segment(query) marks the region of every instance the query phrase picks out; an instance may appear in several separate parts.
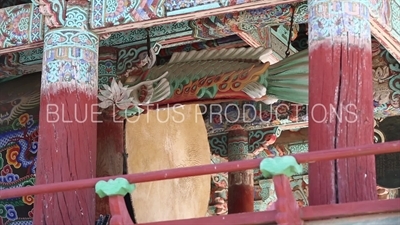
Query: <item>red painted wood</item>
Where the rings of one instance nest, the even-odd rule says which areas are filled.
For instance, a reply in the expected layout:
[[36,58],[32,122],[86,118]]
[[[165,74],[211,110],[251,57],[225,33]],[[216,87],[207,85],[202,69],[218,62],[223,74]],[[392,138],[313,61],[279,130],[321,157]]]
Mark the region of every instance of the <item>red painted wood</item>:
[[[335,90],[339,87],[340,73],[340,68],[335,66],[327,66],[336,63],[333,58],[334,54],[331,48],[327,48],[327,52],[320,49],[310,49],[309,54],[310,61],[309,66],[310,73],[309,78],[309,139],[308,145],[309,147],[309,152],[319,151],[325,149],[335,149],[335,140],[334,142],[336,121],[332,121],[325,122],[327,115],[326,109],[329,110],[331,105],[336,105],[336,103],[332,103],[336,96]],[[335,178],[335,160],[330,161],[318,162],[309,165],[309,205],[331,204],[336,203]]]
[[116,195],[118,196],[112,196],[108,197],[109,201],[110,208],[111,214],[112,216],[110,221],[110,225],[132,225],[134,224],[131,219],[127,209],[126,206],[125,201],[123,196]]
[[[391,200],[380,200],[360,202],[329,205],[310,206],[301,208],[299,209],[300,213],[300,218],[305,221],[310,221],[319,219],[323,219],[339,217],[345,217],[361,215],[367,215],[380,213],[399,212],[400,210],[400,199],[393,199]],[[158,222],[152,223],[143,223],[147,225],[168,225],[205,224],[233,224],[237,225],[258,224],[265,224],[274,222],[278,212],[275,209],[270,211],[235,214],[224,216],[210,217],[191,219]],[[298,224],[300,223],[288,223],[288,225]]]
[[[344,111],[342,116],[349,119],[348,123],[343,122],[338,124],[337,128],[336,148],[356,146],[368,144],[373,144],[374,130],[373,132],[374,123],[373,106],[372,102],[373,96],[373,86],[371,77],[372,71],[372,64],[371,41],[361,41],[356,45],[341,46],[342,58],[341,57],[342,71],[341,81],[342,87],[340,94],[341,102],[346,105],[352,104],[358,106],[350,111]],[[337,167],[338,202],[341,203],[371,200],[377,200],[375,161],[375,156],[371,155],[354,158],[336,159]]]
[[228,204],[228,213],[231,214],[247,212],[254,212],[254,186],[248,185],[233,185],[228,187],[228,197],[229,195]]
[[[364,145],[373,143],[373,117],[372,94],[372,81],[369,76],[372,72],[371,57],[371,45],[361,41],[359,46],[342,42],[334,42],[327,40],[318,43],[310,49],[310,89],[309,96],[310,100],[309,143],[309,151],[313,152],[322,149],[326,149]],[[328,204],[338,202],[346,202],[376,199],[376,185],[374,155],[311,164],[309,168],[309,201],[310,205]]]
[[[252,169],[248,170],[238,171],[228,173],[228,213],[230,214],[248,212],[254,212],[254,173]],[[238,161],[245,160],[251,158],[251,156],[248,151],[248,131],[244,129],[240,124],[236,124],[231,126],[228,135],[228,160],[233,162],[234,161]]]
[[379,200],[356,202],[344,203],[338,204],[326,205],[310,206],[301,208],[301,216],[303,220],[312,220],[333,218],[338,217],[342,217],[364,215],[380,213],[400,212],[400,199],[390,199],[388,200]]
[[[90,110],[92,110],[91,105],[98,102],[94,96],[90,97],[84,93],[62,89],[55,94],[41,95],[40,113],[39,138],[39,149],[37,157],[36,186],[40,187],[44,184],[63,182],[91,178],[95,177],[96,157],[96,152],[97,124],[92,122]],[[34,224],[94,224],[95,220],[95,197],[94,186],[90,186],[85,189],[75,190],[69,187],[67,192],[59,193],[43,192],[35,194],[34,219]],[[98,115],[94,115],[95,121]],[[59,183],[63,186],[68,184]],[[55,111],[58,106],[58,112]]]
[[[247,160],[217,164],[196,166],[184,168],[179,168],[157,171],[117,176],[113,176],[81,180],[52,183],[44,185],[38,185],[12,189],[0,190],[0,199],[4,199],[29,195],[35,195],[54,192],[59,192],[83,189],[94,188],[97,181],[113,179],[120,177],[127,179],[131,183],[138,183],[186,177],[204,175],[224,172],[241,171],[248,169],[258,168],[263,159],[259,158],[260,159]],[[338,158],[342,158],[360,156],[372,154],[379,154],[400,152],[400,141],[393,141],[384,143],[353,147],[311,152],[307,153],[299,153],[292,156],[296,158],[298,163],[315,163],[315,161],[330,160]]]
[[277,198],[278,198],[276,203],[274,203],[277,211],[276,217],[275,219],[278,225],[300,225],[305,224],[300,217],[298,204],[293,195],[291,185],[287,176],[283,175],[273,176],[273,180],[276,192]]
[[271,210],[273,211],[253,212],[241,213],[235,214],[231,214],[224,216],[223,215],[219,216],[207,217],[191,219],[187,219],[170,221],[163,221],[151,223],[140,223],[147,225],[201,225],[232,225],[254,225],[258,224],[262,225],[269,224],[274,224],[275,220],[276,210]]
[[[96,177],[101,177],[119,175],[123,175],[123,163],[124,143],[124,122],[122,121],[115,122],[112,120],[106,120],[98,119],[103,122],[98,123],[97,128],[97,150]],[[96,219],[102,214],[103,215],[110,214],[109,207],[109,202],[107,198],[101,198],[96,195]]]

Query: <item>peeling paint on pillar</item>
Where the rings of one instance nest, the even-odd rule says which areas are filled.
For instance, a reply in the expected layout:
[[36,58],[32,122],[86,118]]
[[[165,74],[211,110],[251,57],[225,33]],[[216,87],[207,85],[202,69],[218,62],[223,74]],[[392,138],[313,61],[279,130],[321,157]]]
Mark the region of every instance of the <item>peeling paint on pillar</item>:
[[[251,168],[250,170],[241,171],[237,172],[230,172],[228,175],[228,213],[231,214],[247,212],[254,212],[254,172]],[[229,130],[228,135],[228,161],[233,161],[251,159],[251,154],[249,154],[248,131],[244,129],[241,125],[233,125],[233,129]]]
[[[97,35],[87,30],[87,13],[88,9],[80,6],[70,6],[67,10],[65,27],[50,30],[45,34],[41,94],[39,138],[39,148],[37,164],[36,184],[44,184],[91,178],[96,176],[97,110],[98,71],[97,71],[99,40]],[[93,188],[84,190],[45,194],[35,196],[34,224],[95,224],[95,193]]]
[[[372,93],[372,78],[371,34],[369,21],[368,0],[335,1],[329,0],[309,0],[309,67],[310,71],[309,82],[309,151],[355,146],[373,143],[373,116]],[[376,199],[376,185],[374,156],[361,157],[309,164],[309,197],[310,205],[340,203]]]

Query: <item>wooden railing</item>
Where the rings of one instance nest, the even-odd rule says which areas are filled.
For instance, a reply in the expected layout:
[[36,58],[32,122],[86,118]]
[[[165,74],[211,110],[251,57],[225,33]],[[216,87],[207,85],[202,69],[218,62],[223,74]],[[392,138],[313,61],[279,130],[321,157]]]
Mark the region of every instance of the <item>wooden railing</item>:
[[[360,216],[357,221],[369,221],[372,219],[367,215],[382,213],[387,213],[379,218],[381,224],[392,224],[400,220],[400,199],[368,201],[349,203],[326,205],[310,206],[299,208],[293,196],[290,186],[289,179],[283,175],[278,175],[273,177],[277,198],[274,209],[268,211],[236,214],[229,215],[170,221],[147,223],[156,225],[163,224],[179,225],[194,224],[221,224],[231,225],[276,223],[280,225],[287,224],[287,225],[308,223],[313,224],[309,221],[337,218],[338,217],[350,217]],[[22,196],[67,191],[90,188],[94,188],[98,181],[113,179],[120,177],[127,179],[131,183],[138,183],[203,175],[225,172],[243,171],[244,170],[258,168],[263,159],[254,159],[216,164],[173,169],[143,173],[97,178],[40,185],[4,190],[0,191],[0,199],[5,199]],[[304,153],[292,155],[298,163],[313,163],[317,161],[322,161],[368,155],[400,152],[400,141],[377,144]],[[130,215],[117,215],[113,214],[112,217],[125,217]],[[327,221],[325,222],[330,224],[334,221]],[[317,225],[324,222],[318,221]],[[336,222],[341,220],[335,219]],[[354,218],[351,219],[355,222]]]

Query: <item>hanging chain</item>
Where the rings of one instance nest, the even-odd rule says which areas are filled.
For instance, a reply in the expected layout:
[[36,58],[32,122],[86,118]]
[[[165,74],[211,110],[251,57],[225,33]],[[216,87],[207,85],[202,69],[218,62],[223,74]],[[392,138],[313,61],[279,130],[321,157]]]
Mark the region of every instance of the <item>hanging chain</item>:
[[292,11],[291,20],[290,24],[288,40],[287,45],[287,49],[285,53],[286,55],[286,59],[290,54],[290,48],[292,35],[293,29],[294,17],[296,8],[293,4],[291,7]]
[[147,33],[147,49],[148,57],[152,56],[151,55],[150,50],[151,52],[150,48],[151,50],[150,35],[150,28],[147,28],[145,29]]

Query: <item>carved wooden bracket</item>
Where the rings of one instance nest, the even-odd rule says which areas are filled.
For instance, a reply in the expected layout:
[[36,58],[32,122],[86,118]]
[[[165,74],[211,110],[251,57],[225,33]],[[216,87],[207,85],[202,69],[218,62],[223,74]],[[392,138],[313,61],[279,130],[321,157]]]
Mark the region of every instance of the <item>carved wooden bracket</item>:
[[67,3],[66,0],[32,0],[33,4],[37,5],[39,6],[39,10],[45,18],[45,22],[48,27],[51,28],[56,28],[61,27],[65,24],[66,14],[66,7]]
[[[104,90],[100,92],[99,98],[101,101],[100,108],[111,111],[110,115],[117,115],[128,118],[142,112],[146,109],[150,109],[166,107],[171,107],[177,104],[206,104],[231,100],[268,101],[273,95],[275,101],[282,96],[288,101],[302,103],[308,100],[308,93],[304,90],[308,89],[308,52],[304,51],[286,59],[270,67],[268,62],[263,63],[263,57],[271,53],[270,49],[260,48],[218,49],[175,53],[168,64],[151,67],[155,62],[155,51],[150,51],[150,57],[147,51],[147,46],[142,47],[123,49],[118,52],[117,67],[117,73],[120,77],[112,82],[109,86],[103,86]],[[285,88],[273,88],[283,82]],[[287,95],[289,91],[296,91],[299,93]],[[293,79],[293,75],[298,77],[300,73],[299,79]],[[285,66],[285,70],[280,69]]]

